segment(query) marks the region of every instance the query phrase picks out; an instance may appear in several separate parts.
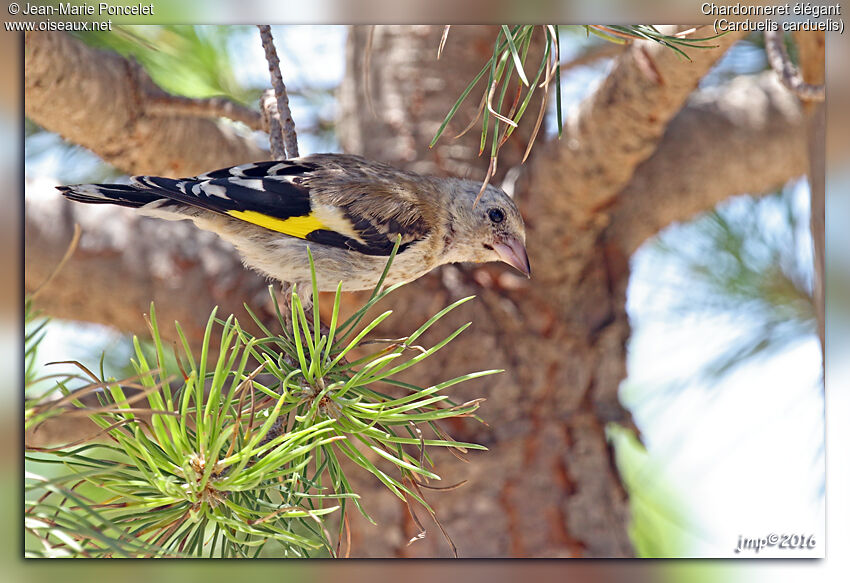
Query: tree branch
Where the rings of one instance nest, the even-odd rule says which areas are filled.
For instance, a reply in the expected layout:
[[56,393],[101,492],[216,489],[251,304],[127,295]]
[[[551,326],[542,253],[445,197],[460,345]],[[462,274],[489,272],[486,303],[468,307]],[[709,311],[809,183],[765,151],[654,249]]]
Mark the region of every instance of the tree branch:
[[211,118],[222,117],[243,123],[252,130],[259,131],[265,131],[261,114],[226,98],[215,97],[209,98],[192,98],[168,94],[158,90],[156,94],[148,95],[146,99],[145,111],[152,115],[167,116],[171,117],[179,115],[192,116]]
[[296,131],[289,104],[288,97],[280,68],[280,62],[274,44],[271,30],[269,25],[258,25],[269,68],[270,75],[277,102],[277,110],[284,135],[285,157],[292,158],[297,158],[299,154]]
[[629,184],[620,192],[608,229],[609,236],[628,256],[645,240],[672,222],[686,220],[698,213],[709,209],[732,194],[747,193],[760,194],[782,186],[785,182],[806,172],[805,121],[796,98],[781,85],[771,72],[754,78],[740,77],[723,86],[710,88],[694,94],[687,105],[671,122],[656,152],[637,169]]
[[573,216],[579,211],[592,217],[596,210],[609,204],[630,178],[636,166],[651,155],[661,138],[670,119],[677,113],[703,76],[742,34],[731,33],[715,40],[716,48],[692,49],[688,51],[692,61],[684,60],[669,48],[649,41],[636,41],[617,59],[611,72],[595,92],[587,98],[567,117],[562,138],[546,153],[537,156],[534,168],[547,176],[540,176],[546,183],[561,184],[562,195],[551,210]]
[[785,46],[784,34],[781,30],[764,32],[765,49],[768,61],[771,67],[778,76],[785,87],[801,99],[807,101],[823,101],[825,97],[825,87],[823,83],[815,84],[807,83],[798,69],[792,62]]
[[270,145],[270,152],[273,159],[278,160],[282,160],[286,159],[286,149],[284,141],[284,134],[281,124],[280,116],[277,107],[277,102],[273,89],[267,89],[260,98],[260,104],[263,115],[263,120],[268,132]]
[[[170,176],[189,176],[224,166],[265,159],[269,155],[257,146],[249,136],[241,136],[232,128],[185,112],[163,115],[161,97],[163,93],[138,65],[116,54],[96,50],[66,34],[57,32],[30,32],[25,35],[25,114],[47,130],[57,132],[68,140],[88,148],[107,162],[131,174],[158,174]],[[160,95],[149,104],[149,95]]]

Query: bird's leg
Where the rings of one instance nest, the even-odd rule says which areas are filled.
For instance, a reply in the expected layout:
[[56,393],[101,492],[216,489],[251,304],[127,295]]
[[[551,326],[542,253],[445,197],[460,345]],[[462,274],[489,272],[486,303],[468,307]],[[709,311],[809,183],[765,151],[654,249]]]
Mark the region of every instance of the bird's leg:
[[283,304],[281,312],[285,325],[290,328],[292,327],[291,307],[291,298],[294,285],[292,282],[281,282],[281,291],[283,299]]
[[[313,295],[312,284],[309,282],[297,282],[293,283],[287,282],[282,282],[282,292],[284,297],[286,309],[282,310],[284,318],[288,326],[292,327],[291,316],[291,310],[289,309],[293,288],[300,301],[308,322],[312,325],[313,321]],[[329,334],[329,329],[319,321],[320,333],[325,334]]]
[[[314,298],[312,285],[309,281],[305,283],[298,283],[296,287],[298,297],[301,301],[303,307],[308,321],[312,326],[316,326],[313,320],[314,313],[313,310]],[[320,334],[327,335],[330,333],[330,329],[321,322],[321,318],[319,318]]]
[[[282,291],[284,295],[286,306],[290,305],[293,287],[303,307],[308,324],[315,330],[314,314],[313,307],[314,302],[312,284],[309,282],[300,282],[294,283],[282,282]],[[292,328],[291,313],[291,309],[282,309],[286,325]],[[330,332],[329,327],[322,323],[319,317],[319,331],[321,335],[329,336]],[[342,359],[343,364],[348,360]],[[333,342],[333,339],[329,339],[328,342]]]
[[300,300],[306,315],[307,315],[308,321],[312,321],[313,295],[312,284],[309,282],[298,282],[296,285],[296,292]]

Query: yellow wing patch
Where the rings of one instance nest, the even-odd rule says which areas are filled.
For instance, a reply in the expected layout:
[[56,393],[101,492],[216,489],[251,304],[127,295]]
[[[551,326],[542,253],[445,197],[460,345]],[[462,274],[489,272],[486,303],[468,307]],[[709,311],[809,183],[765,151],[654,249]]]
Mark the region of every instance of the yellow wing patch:
[[310,233],[316,230],[329,228],[313,213],[303,216],[291,217],[287,219],[282,219],[254,211],[238,211],[232,210],[226,212],[231,216],[260,226],[278,232],[304,239]]

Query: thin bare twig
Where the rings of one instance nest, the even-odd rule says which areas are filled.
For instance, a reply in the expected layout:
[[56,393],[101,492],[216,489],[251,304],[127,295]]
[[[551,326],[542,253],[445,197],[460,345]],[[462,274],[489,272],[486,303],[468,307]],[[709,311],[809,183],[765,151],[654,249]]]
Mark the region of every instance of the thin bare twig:
[[[261,98],[260,102],[264,122],[269,135],[271,156],[277,160],[299,157],[299,153],[295,128],[289,104],[289,100],[280,69],[280,64],[269,25],[258,25],[263,46],[268,64],[273,90],[267,90]],[[287,300],[291,299],[294,284],[290,282],[281,282],[281,289]],[[286,323],[291,326],[291,314],[288,310],[284,310]]]
[[364,50],[363,75],[365,97],[369,108],[374,118],[378,118],[372,97],[371,82],[371,62],[372,50],[376,25],[371,25]]
[[280,122],[275,94],[273,89],[269,89],[264,92],[260,99],[260,105],[263,117],[264,128],[267,132],[269,137],[271,157],[276,160],[282,160],[286,159],[286,151],[283,139],[283,133]]
[[764,31],[766,56],[770,66],[779,77],[783,85],[802,100],[807,101],[823,101],[825,97],[825,85],[813,85],[806,83],[797,67],[792,63],[785,46],[783,31]]
[[195,98],[173,95],[162,92],[155,95],[149,95],[144,104],[146,113],[163,116],[170,115],[185,115],[211,118],[222,117],[243,123],[252,130],[260,131],[264,129],[262,117],[260,113],[228,99],[219,97],[205,98]]
[[280,68],[280,64],[269,25],[258,25],[266,58],[268,62],[271,81],[276,96],[277,108],[281,123],[286,154],[287,158],[295,158],[299,156],[296,131],[289,104],[289,100],[283,80]]

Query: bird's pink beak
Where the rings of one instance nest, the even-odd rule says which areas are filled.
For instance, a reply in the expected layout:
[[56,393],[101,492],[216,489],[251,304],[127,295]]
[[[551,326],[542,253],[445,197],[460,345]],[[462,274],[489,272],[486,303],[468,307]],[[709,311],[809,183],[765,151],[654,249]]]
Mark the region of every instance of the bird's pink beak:
[[493,248],[501,260],[515,268],[530,278],[531,276],[531,269],[526,249],[523,243],[518,239],[514,237],[509,237],[493,244]]

